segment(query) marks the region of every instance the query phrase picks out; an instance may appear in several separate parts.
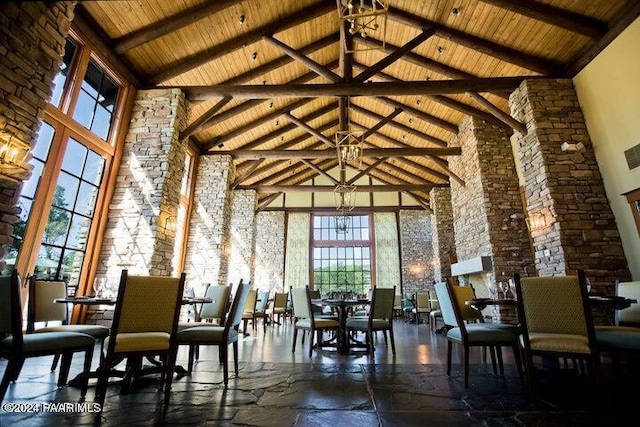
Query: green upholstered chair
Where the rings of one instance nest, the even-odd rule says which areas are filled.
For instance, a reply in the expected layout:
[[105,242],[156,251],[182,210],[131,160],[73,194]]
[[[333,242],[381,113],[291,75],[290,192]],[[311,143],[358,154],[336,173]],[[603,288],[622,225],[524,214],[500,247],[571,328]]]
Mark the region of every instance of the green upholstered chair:
[[515,325],[478,322],[467,323],[464,318],[462,308],[468,295],[467,286],[456,286],[442,282],[434,285],[442,313],[443,321],[447,328],[446,334],[448,347],[447,352],[447,375],[451,374],[452,360],[452,347],[454,343],[462,347],[462,352],[465,388],[469,383],[469,355],[471,347],[486,347],[490,349],[494,374],[497,374],[496,361],[497,356],[501,374],[504,375],[501,352],[495,350],[505,346],[513,348],[514,358],[520,371],[520,353],[518,345],[519,328]]
[[266,326],[268,322],[268,314],[267,310],[270,302],[269,299],[270,292],[267,290],[257,292],[257,299],[253,316],[253,324],[254,332],[256,327],[256,323],[258,319],[262,319],[263,331],[266,331]]
[[415,305],[412,309],[413,321],[417,324],[421,323],[426,315],[426,321],[428,322],[430,313],[429,296],[428,292],[417,292],[415,295]]
[[258,297],[257,296],[257,289],[251,289],[242,312],[243,332],[245,336],[249,334],[247,330],[247,326],[249,321],[251,321],[253,329],[255,330],[255,320],[254,315]]
[[45,332],[34,334],[23,334],[22,327],[23,320],[20,285],[20,281],[15,269],[10,276],[0,276],[0,357],[8,360],[0,385],[0,402],[3,400],[10,382],[17,380],[26,358],[62,354],[62,360],[59,374],[58,387],[66,384],[73,354],[77,352],[84,352],[84,380],[81,387],[81,397],[86,395],[87,385],[95,343],[94,338],[86,334],[66,331]]
[[295,352],[298,330],[306,331],[310,331],[309,348],[309,357],[311,357],[314,345],[314,337],[318,334],[318,346],[322,346],[322,335],[324,331],[331,331],[337,334],[341,325],[338,320],[317,317],[312,308],[309,286],[302,288],[295,288],[291,289],[294,315],[295,319],[292,352]]
[[535,356],[556,362],[560,358],[584,361],[593,377],[597,391],[601,380],[601,366],[599,353],[596,343],[594,326],[589,304],[585,277],[583,270],[578,270],[578,275],[543,277],[521,277],[516,272],[514,276],[518,305],[518,318],[522,328],[520,343],[523,353],[528,387],[533,400],[537,399]]
[[188,373],[192,372],[194,360],[194,353],[196,346],[203,345],[211,345],[219,347],[219,359],[223,366],[223,371],[224,385],[227,386],[228,382],[228,346],[233,344],[234,361],[234,365],[236,377],[238,376],[238,350],[239,326],[242,320],[243,309],[246,305],[251,289],[251,283],[244,283],[240,280],[233,299],[231,305],[228,315],[223,326],[198,326],[184,329],[178,332],[177,339],[179,345],[189,345],[189,350]]
[[[69,324],[68,319],[68,313],[66,304],[56,303],[53,300],[67,297],[67,284],[63,281],[49,281],[37,280],[35,276],[29,277],[27,328],[28,333],[34,332],[38,333],[47,332],[77,332],[86,334],[92,336],[95,340],[101,344],[100,353],[101,358],[104,340],[109,336],[110,328],[103,325]],[[51,371],[55,370],[60,354],[54,356]],[[44,323],[44,326],[36,328],[36,323]]]
[[429,304],[430,308],[429,321],[430,330],[435,332],[437,329],[438,319],[442,320],[442,314],[435,290],[429,290]]
[[211,299],[211,302],[203,303],[199,311],[197,321],[180,322],[177,330],[181,330],[185,328],[197,326],[223,326],[229,304],[230,286],[224,285],[219,286],[208,286],[203,297]]
[[289,297],[289,292],[275,292],[273,303],[269,311],[269,315],[271,319],[271,321],[277,324],[281,324],[281,320],[283,316],[286,318],[287,312],[287,305]]
[[111,333],[105,342],[106,354],[101,366],[96,391],[96,403],[104,403],[109,378],[112,373],[112,369],[121,359],[127,359],[127,370],[123,383],[126,386],[132,376],[141,373],[143,357],[157,357],[161,360],[160,372],[164,381],[164,405],[169,403],[171,387],[177,351],[177,328],[185,281],[185,272],[176,278],[168,277],[129,275],[127,270],[123,270],[119,286]]
[[365,333],[369,354],[374,355],[373,337],[375,332],[380,331],[384,331],[385,344],[388,344],[387,339],[387,331],[389,334],[393,354],[395,355],[395,341],[393,331],[393,326],[395,295],[395,287],[391,288],[379,288],[377,287],[373,289],[371,296],[371,305],[367,316],[353,316],[346,319],[345,326],[348,332],[358,331]]

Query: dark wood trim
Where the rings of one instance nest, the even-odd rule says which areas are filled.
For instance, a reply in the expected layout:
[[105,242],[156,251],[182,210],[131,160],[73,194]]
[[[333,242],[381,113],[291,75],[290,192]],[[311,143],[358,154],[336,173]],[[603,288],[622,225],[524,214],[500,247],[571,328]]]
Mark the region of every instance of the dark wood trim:
[[276,39],[271,35],[263,36],[263,40],[271,44],[279,49],[284,53],[322,77],[324,77],[330,81],[337,83],[342,81],[342,78],[326,67],[301,53],[300,51],[295,49]]
[[[335,158],[337,155],[335,151],[330,149],[318,150],[311,149],[297,150],[282,150],[274,149],[272,150],[221,150],[205,153],[202,155],[228,155],[235,159],[247,159],[256,160],[265,158],[266,159],[288,160],[291,159],[320,159]],[[431,155],[444,156],[453,156],[461,154],[461,147],[446,147],[444,148],[369,148],[363,150],[363,156],[370,157],[406,157]]]
[[[289,193],[300,192],[333,192],[336,186],[328,185],[276,185],[243,185],[236,188],[239,190],[254,190],[261,193],[285,192]],[[448,184],[439,184],[431,183],[427,184],[379,185],[361,185],[356,187],[356,192],[386,192],[409,191],[419,191],[428,192],[435,187],[448,187]]]

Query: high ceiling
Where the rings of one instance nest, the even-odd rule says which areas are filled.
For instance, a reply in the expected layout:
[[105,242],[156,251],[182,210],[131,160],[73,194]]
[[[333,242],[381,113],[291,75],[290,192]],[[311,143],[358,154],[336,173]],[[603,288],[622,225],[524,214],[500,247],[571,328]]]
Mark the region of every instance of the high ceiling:
[[461,179],[450,171],[447,159],[457,151],[447,147],[463,118],[468,114],[517,132],[524,127],[509,116],[508,96],[524,78],[573,77],[639,14],[640,0],[390,0],[385,30],[380,16],[378,31],[370,31],[366,39],[350,33],[338,10],[346,0],[141,0],[133,1],[79,1],[76,14],[82,28],[95,30],[112,50],[111,61],[127,66],[132,81],[138,88],[177,87],[184,89],[192,106],[189,127],[182,132],[202,154],[230,153],[237,168],[236,188],[256,188],[260,206],[265,206],[280,192],[294,191],[303,182],[336,168],[335,134],[340,131],[365,131],[365,157],[357,176],[367,176],[406,193],[427,207],[429,189]]

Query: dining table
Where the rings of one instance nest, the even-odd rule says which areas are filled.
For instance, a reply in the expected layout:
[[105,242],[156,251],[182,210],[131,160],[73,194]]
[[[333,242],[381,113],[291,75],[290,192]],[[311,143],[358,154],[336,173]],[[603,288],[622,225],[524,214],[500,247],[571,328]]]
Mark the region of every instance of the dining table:
[[359,306],[366,306],[371,302],[367,299],[348,299],[339,298],[335,299],[316,299],[312,300],[312,304],[323,306],[328,306],[336,309],[340,325],[337,340],[337,353],[343,355],[347,355],[351,353],[354,348],[361,347],[367,348],[365,344],[348,336],[346,328],[346,320],[349,315],[350,309]]

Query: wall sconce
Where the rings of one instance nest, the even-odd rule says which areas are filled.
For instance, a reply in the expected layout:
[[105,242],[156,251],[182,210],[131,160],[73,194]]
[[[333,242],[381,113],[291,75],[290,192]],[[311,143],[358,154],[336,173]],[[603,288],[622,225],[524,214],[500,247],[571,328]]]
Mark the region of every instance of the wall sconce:
[[164,225],[165,231],[172,234],[176,232],[177,228],[177,220],[175,216],[166,216],[165,218]]
[[0,162],[7,164],[18,165],[22,164],[30,152],[30,147],[21,141],[11,133],[3,132],[0,135]]
[[534,213],[530,215],[526,219],[527,226],[530,231],[538,231],[543,229],[547,226],[546,221],[546,216],[542,213]]
[[576,143],[563,142],[561,145],[561,150],[564,152],[574,152],[583,150],[585,148],[584,144],[580,142]]

